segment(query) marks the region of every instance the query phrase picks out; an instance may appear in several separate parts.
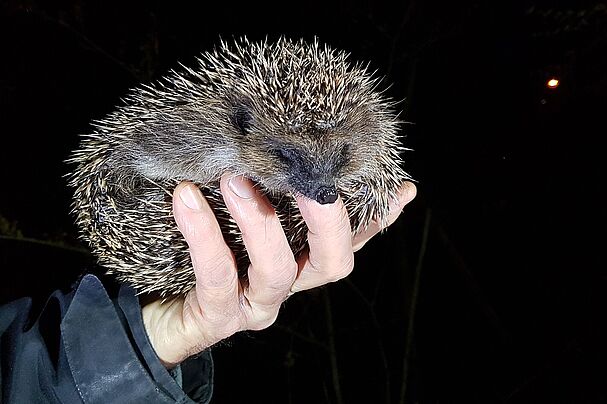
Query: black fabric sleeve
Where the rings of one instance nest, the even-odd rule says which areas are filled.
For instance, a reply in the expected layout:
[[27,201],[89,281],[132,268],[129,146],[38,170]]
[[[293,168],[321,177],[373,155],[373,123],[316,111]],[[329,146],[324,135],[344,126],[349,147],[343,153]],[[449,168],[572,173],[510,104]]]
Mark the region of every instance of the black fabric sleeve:
[[31,299],[19,299],[0,308],[0,402],[5,403],[189,403],[209,403],[212,393],[213,363],[208,351],[185,362],[178,371],[182,380],[189,380],[183,388],[161,364],[148,340],[142,321],[140,305],[133,289],[123,286],[112,301],[100,281],[94,275],[85,275],[75,290],[66,294],[56,291],[49,299],[38,319],[31,319]]

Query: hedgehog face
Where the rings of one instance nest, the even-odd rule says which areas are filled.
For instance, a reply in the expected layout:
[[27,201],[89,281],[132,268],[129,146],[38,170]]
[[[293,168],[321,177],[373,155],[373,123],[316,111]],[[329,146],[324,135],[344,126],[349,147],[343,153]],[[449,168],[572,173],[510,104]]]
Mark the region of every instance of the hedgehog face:
[[[338,125],[318,118],[317,114],[311,112],[297,123],[290,117],[268,115],[268,108],[256,109],[254,104],[247,101],[241,101],[232,107],[231,121],[236,132],[239,158],[247,166],[242,171],[269,189],[281,192],[288,192],[302,195],[323,204],[332,203],[337,199],[337,187],[345,173],[355,174],[364,168],[358,156],[362,156],[365,162],[375,161],[370,156],[366,160],[364,143],[374,136],[362,136],[367,139],[361,143],[360,133],[371,126],[367,121],[362,128],[353,128],[347,125]],[[353,150],[357,151],[355,160],[351,158]]]
[[116,165],[132,165],[137,173],[152,179],[188,179],[203,184],[215,181],[225,172],[247,175],[271,192],[299,194],[322,203],[333,203],[337,198],[337,190],[351,189],[358,184],[366,184],[391,165],[393,159],[398,160],[397,121],[390,102],[375,90],[378,82],[362,65],[350,65],[345,54],[314,42],[310,44],[282,39],[274,44],[262,43],[252,44],[245,39],[232,46],[224,44],[213,52],[202,54],[197,68],[176,72],[156,85],[139,88],[127,99],[128,104],[99,125],[99,133],[116,135]]
[[326,151],[321,155],[317,154],[316,159],[309,151],[289,145],[277,143],[273,148],[269,149],[269,155],[275,159],[275,163],[285,172],[288,184],[297,192],[322,204],[333,203],[337,198],[336,184],[336,179],[345,162],[346,145],[340,151],[332,152]]
[[233,170],[251,177],[271,191],[301,194],[320,203],[335,202],[340,184],[357,180],[362,183],[370,173],[382,171],[380,156],[389,154],[394,145],[384,140],[396,134],[395,117],[388,102],[375,89],[377,82],[361,65],[350,66],[346,54],[320,45],[316,41],[309,45],[282,39],[275,44],[252,44],[245,40],[231,51],[227,45],[201,60],[206,82],[213,83],[213,88],[228,114],[230,126],[228,142],[236,146]]

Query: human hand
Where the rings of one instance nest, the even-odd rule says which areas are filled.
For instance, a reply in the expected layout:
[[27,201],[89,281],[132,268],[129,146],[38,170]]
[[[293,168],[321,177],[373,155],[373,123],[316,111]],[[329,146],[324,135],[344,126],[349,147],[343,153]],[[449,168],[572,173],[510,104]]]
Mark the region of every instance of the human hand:
[[[220,188],[227,207],[240,229],[251,263],[248,269],[248,282],[245,286],[238,277],[234,256],[225,242],[213,212],[197,187],[187,182],[181,183],[174,191],[173,206],[175,219],[189,247],[197,285],[184,297],[162,303],[157,301],[142,307],[144,324],[152,345],[161,361],[169,369],[185,359],[242,330],[260,330],[268,327],[275,321],[281,305],[290,294],[320,286],[344,278],[352,271],[354,262],[353,254],[382,229],[378,223],[371,223],[365,231],[352,237],[348,215],[340,197],[334,204],[321,205],[304,197],[297,197],[297,203],[308,228],[308,250],[298,258],[294,257],[274,210],[266,198],[257,192],[250,180],[225,174],[221,179]],[[395,221],[406,204],[415,197],[416,191],[414,184],[405,181],[399,192],[398,200],[391,206],[388,225]]]

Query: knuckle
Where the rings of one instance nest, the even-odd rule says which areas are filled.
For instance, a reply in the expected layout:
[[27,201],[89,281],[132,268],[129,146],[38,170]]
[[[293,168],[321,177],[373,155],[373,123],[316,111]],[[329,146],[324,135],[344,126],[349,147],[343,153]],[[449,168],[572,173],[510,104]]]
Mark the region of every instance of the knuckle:
[[220,324],[221,329],[221,333],[224,335],[229,336],[234,334],[242,329],[240,320],[237,318],[226,319],[224,318]]
[[266,306],[277,306],[281,304],[286,298],[290,290],[291,283],[282,283],[280,284],[271,284],[266,287],[263,293],[264,294],[263,298],[259,299],[259,303],[262,303]]
[[354,261],[353,254],[350,254],[334,266],[336,268],[330,272],[329,277],[332,282],[338,281],[346,277],[352,273],[354,266]]
[[228,304],[215,302],[211,299],[207,299],[203,307],[200,308],[200,315],[206,326],[213,330],[226,330],[239,329],[241,326],[240,317],[237,309],[231,305]]
[[271,326],[276,321],[278,314],[278,310],[272,311],[266,311],[262,314],[258,315],[255,320],[250,323],[248,328],[251,330],[256,331],[265,329]]
[[293,254],[289,248],[281,249],[281,251],[277,255],[275,259],[276,264],[276,268],[280,268],[277,274],[276,274],[271,278],[276,279],[276,283],[280,285],[285,284],[289,285],[293,283],[296,277],[298,270],[298,265],[294,258]]
[[205,330],[206,333],[211,334],[220,339],[226,338],[234,334],[243,329],[240,319],[236,316],[231,316],[221,312],[214,312],[210,313],[205,313],[202,326]]
[[281,304],[287,297],[291,287],[291,283],[279,285],[277,284],[268,284],[258,288],[259,289],[254,289],[248,288],[244,293],[249,305],[255,314],[255,318],[262,317],[266,315],[265,313],[271,313],[277,311]]
[[192,262],[197,275],[197,281],[204,289],[223,289],[231,286],[237,281],[237,273],[233,256],[225,252],[218,252],[207,257],[201,257],[197,255],[192,255]]
[[298,265],[288,244],[285,242],[282,246],[274,250],[273,254],[269,254],[265,257],[250,255],[252,266],[249,272],[249,277],[255,279],[261,285],[278,290],[288,289],[295,280],[298,270]]

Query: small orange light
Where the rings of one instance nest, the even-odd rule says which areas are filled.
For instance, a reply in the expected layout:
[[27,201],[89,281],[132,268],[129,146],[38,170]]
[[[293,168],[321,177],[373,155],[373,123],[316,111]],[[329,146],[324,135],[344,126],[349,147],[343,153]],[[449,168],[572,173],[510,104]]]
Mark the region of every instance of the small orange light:
[[559,80],[555,78],[551,78],[551,79],[547,81],[546,86],[551,89],[555,89],[559,86],[560,82]]

